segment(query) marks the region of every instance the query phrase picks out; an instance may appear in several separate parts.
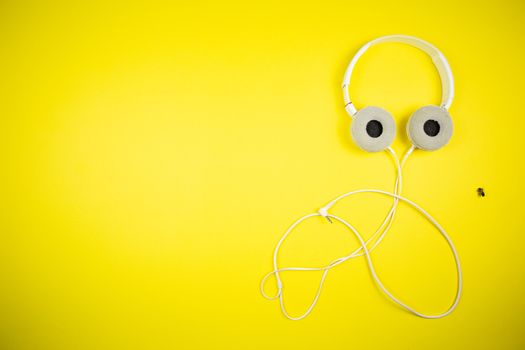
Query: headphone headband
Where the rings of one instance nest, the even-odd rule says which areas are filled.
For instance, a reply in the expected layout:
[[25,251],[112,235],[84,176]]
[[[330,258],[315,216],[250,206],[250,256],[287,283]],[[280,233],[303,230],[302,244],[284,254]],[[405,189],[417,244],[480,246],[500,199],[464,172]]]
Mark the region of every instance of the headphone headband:
[[408,44],[421,50],[426,53],[430,57],[440,76],[442,87],[442,96],[441,107],[447,110],[450,108],[454,95],[454,81],[451,69],[448,62],[443,54],[433,45],[421,39],[415,37],[403,35],[392,35],[381,37],[373,40],[362,46],[352,59],[346,70],[342,86],[344,95],[345,109],[352,118],[357,112],[350,98],[349,91],[350,79],[356,64],[360,57],[371,47],[375,45],[387,42],[392,42]]

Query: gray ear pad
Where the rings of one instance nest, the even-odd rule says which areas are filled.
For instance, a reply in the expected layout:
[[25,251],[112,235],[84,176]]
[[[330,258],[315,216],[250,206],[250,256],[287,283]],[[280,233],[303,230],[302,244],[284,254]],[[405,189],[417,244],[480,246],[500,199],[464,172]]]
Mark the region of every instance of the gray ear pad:
[[395,136],[396,128],[394,120],[390,113],[385,110],[378,107],[369,106],[360,110],[354,115],[351,127],[351,133],[353,141],[362,149],[369,152],[376,152],[381,151],[390,146],[393,141]]
[[431,151],[436,150],[446,145],[452,136],[453,130],[453,125],[452,120],[448,112],[443,108],[436,106],[425,106],[415,111],[412,115],[407,125],[407,134],[413,145],[420,149]]

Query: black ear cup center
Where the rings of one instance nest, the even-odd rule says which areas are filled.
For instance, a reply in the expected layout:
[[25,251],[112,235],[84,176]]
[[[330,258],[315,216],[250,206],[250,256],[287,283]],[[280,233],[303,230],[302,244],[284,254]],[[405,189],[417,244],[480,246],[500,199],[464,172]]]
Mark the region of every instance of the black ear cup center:
[[378,138],[383,132],[383,127],[381,123],[379,121],[375,120],[371,120],[367,123],[366,127],[366,131],[369,136],[373,138]]
[[[438,122],[435,120],[429,119],[424,123],[423,128],[425,134],[431,137],[434,137],[439,134],[440,130],[440,126]],[[368,125],[367,127],[367,132],[368,130]]]

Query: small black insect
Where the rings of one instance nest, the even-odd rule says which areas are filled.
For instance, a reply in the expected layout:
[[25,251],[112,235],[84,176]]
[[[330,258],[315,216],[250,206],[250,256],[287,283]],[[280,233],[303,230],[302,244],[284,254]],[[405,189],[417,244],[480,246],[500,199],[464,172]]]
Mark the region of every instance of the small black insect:
[[483,188],[479,187],[481,188],[477,188],[477,193],[479,197],[485,197],[485,193]]

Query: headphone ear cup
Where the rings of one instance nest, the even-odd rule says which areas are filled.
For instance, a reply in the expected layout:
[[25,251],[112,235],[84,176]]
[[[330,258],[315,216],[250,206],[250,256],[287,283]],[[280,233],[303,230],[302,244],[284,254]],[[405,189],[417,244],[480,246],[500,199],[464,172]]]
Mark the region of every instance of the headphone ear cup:
[[448,143],[453,133],[453,125],[451,117],[446,109],[436,106],[425,106],[415,111],[410,118],[407,127],[407,133],[410,140],[414,146],[420,149],[430,151],[440,149]]
[[392,115],[384,109],[377,107],[369,106],[360,110],[354,115],[351,127],[351,133],[353,141],[362,149],[369,152],[376,152],[381,151],[390,146],[394,139],[396,131],[396,126]]

